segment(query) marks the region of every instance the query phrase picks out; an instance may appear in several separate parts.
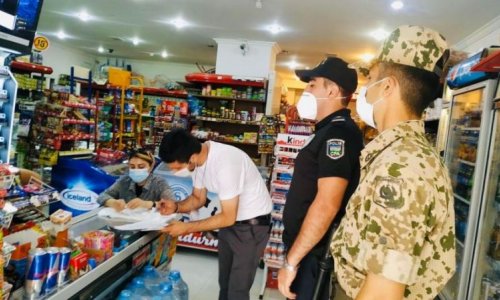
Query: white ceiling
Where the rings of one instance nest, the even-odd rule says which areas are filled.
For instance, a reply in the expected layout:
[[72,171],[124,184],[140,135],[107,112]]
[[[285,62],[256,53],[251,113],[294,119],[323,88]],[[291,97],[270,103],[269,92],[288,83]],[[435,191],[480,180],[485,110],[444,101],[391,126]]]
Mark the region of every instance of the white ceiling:
[[[389,31],[401,24],[416,24],[438,29],[448,40],[450,45],[455,44],[496,17],[500,15],[500,0],[403,0],[405,7],[397,12],[390,8],[390,0],[262,0],[263,8],[256,8],[256,0],[88,0],[84,1],[66,0],[45,0],[37,31],[52,37],[62,28],[69,37],[63,43],[96,55],[98,46],[115,49],[110,56],[115,57],[215,65],[216,53],[214,38],[228,38],[261,41],[276,41],[284,52],[278,55],[277,64],[281,66],[293,59],[303,66],[312,67],[328,54],[335,54],[350,62],[359,60],[362,53],[375,51],[380,44],[369,35],[374,29],[383,28]],[[179,30],[165,22],[180,16],[194,25]],[[274,36],[261,28],[274,23],[279,23],[286,31]],[[95,20],[84,22],[73,16],[84,8]],[[134,47],[128,39],[138,36],[143,42]],[[165,49],[171,55],[166,59],[160,58],[159,53]],[[157,54],[153,57],[149,56],[150,51]]]

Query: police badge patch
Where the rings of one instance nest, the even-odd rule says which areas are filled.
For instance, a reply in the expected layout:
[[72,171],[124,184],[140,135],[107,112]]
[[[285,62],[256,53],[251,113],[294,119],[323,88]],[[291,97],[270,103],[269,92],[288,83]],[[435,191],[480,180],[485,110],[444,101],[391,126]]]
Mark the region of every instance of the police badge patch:
[[327,141],[326,148],[326,155],[332,159],[336,160],[344,156],[344,147],[345,141],[340,139],[331,139]]

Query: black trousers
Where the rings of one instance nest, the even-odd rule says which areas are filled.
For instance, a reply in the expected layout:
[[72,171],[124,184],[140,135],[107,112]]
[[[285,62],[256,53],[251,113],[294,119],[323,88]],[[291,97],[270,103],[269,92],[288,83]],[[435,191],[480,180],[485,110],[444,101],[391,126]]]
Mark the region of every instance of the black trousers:
[[269,225],[237,224],[220,230],[218,234],[219,272],[219,285],[220,287],[219,300],[250,300],[249,292],[253,283],[257,268],[265,247],[269,238]]
[[[292,282],[291,291],[297,294],[297,300],[311,300],[313,297],[315,287],[317,282],[319,271],[319,263],[321,258],[313,254],[309,253],[301,260],[297,273],[295,280]],[[328,282],[323,290],[323,292],[318,299],[325,300],[330,299],[330,276],[328,276],[327,281]]]

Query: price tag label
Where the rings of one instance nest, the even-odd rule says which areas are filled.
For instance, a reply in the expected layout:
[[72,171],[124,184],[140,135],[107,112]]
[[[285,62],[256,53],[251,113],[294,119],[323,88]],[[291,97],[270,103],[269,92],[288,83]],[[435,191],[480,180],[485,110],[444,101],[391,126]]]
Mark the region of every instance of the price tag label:
[[46,50],[49,46],[49,41],[46,37],[42,36],[37,36],[34,40],[33,45],[34,49],[38,51],[42,51]]

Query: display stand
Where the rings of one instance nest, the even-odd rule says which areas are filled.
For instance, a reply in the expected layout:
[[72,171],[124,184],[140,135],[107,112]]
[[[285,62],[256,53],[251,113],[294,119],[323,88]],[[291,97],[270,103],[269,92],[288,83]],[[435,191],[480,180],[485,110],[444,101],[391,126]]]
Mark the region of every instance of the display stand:
[[270,272],[275,273],[280,269],[284,262],[285,256],[285,247],[282,240],[282,235],[284,227],[282,222],[284,206],[286,202],[286,196],[290,187],[294,169],[295,160],[299,152],[307,143],[310,138],[308,135],[286,134],[278,134],[274,153],[275,157],[275,161],[272,172],[270,188],[271,198],[273,203],[271,236],[265,249],[264,256],[265,267],[263,281],[259,298],[262,299],[267,285],[267,287],[277,288],[277,283],[273,276],[268,276]]

